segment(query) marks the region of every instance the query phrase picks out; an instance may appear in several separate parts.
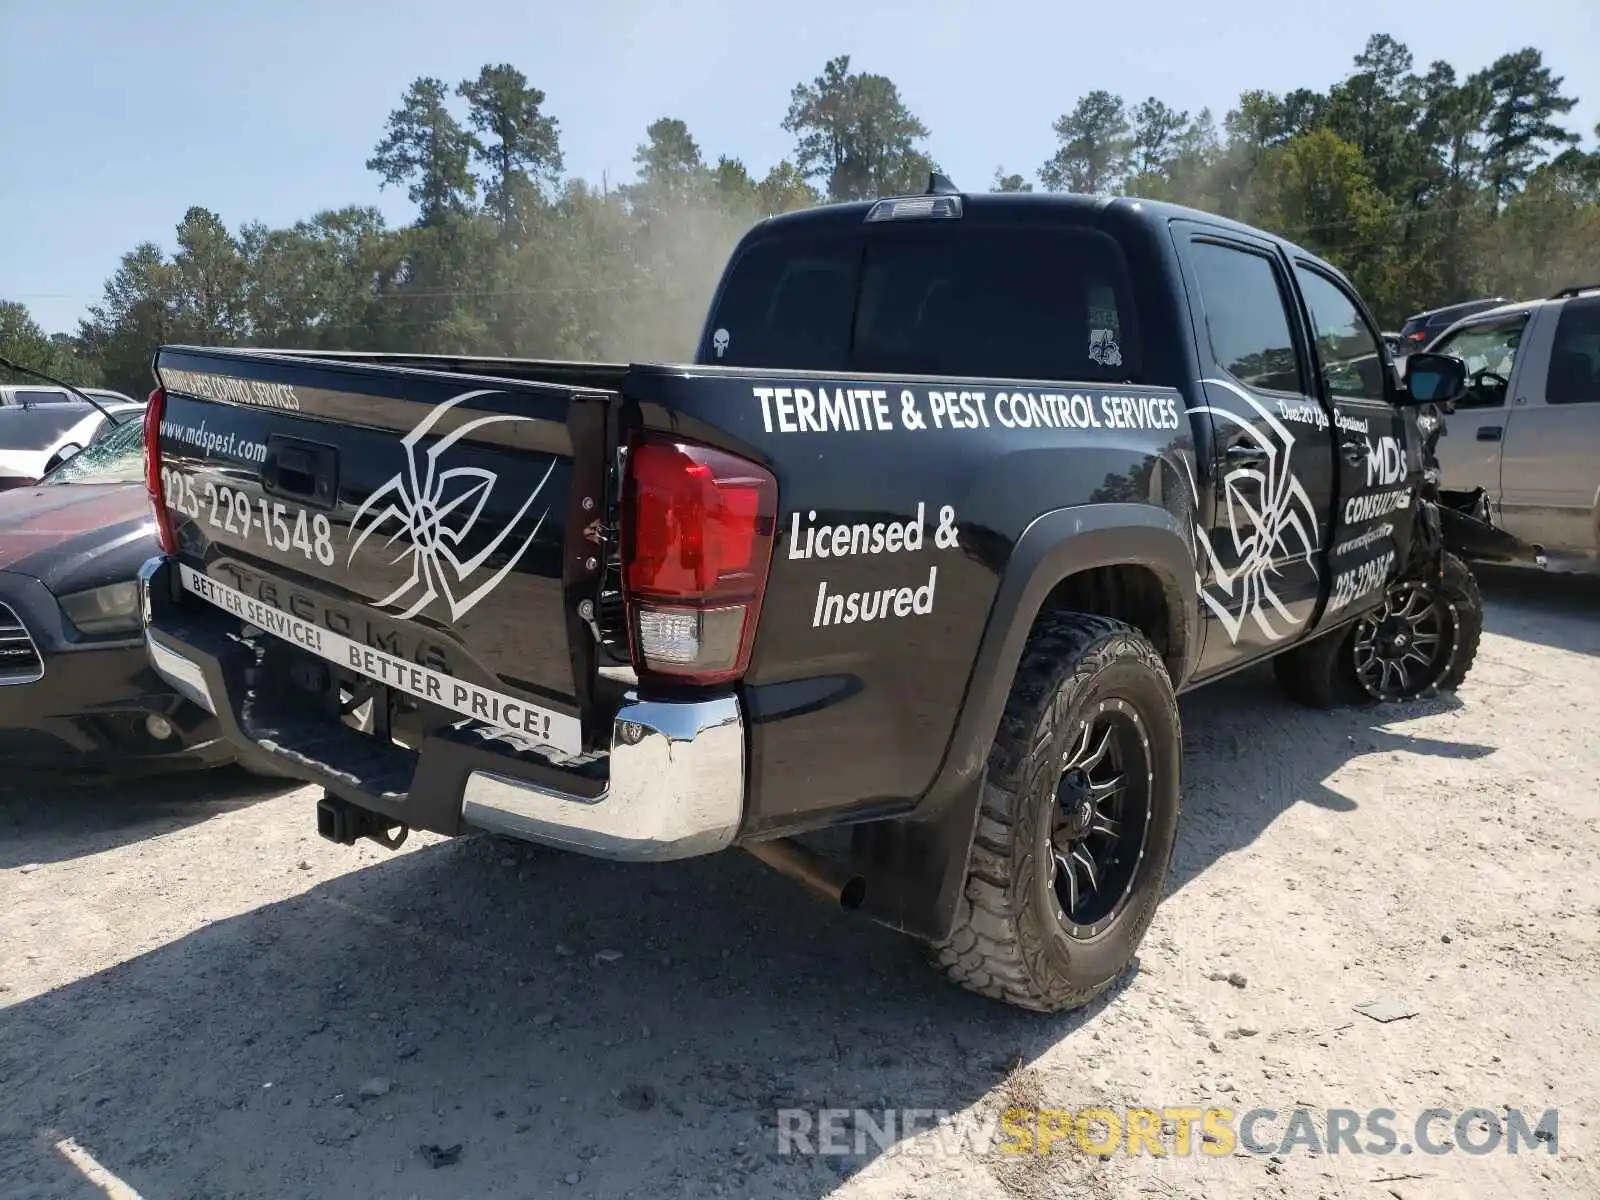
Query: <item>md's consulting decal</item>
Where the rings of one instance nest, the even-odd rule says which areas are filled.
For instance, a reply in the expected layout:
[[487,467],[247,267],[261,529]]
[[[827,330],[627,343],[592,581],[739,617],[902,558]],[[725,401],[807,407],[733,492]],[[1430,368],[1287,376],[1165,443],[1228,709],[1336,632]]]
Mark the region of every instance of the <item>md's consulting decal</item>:
[[[348,548],[346,566],[369,538],[386,527],[392,531],[383,546],[402,545],[390,561],[390,567],[409,560],[410,576],[399,587],[374,603],[376,607],[397,609],[400,620],[411,619],[442,596],[451,621],[457,620],[493,592],[518,565],[534,541],[551,508],[548,504],[530,521],[532,512],[557,463],[554,456],[518,509],[476,553],[466,558],[464,550],[500,481],[496,473],[482,467],[442,465],[449,451],[473,432],[491,425],[534,421],[521,415],[494,413],[467,420],[423,450],[420,445],[446,413],[470,399],[499,393],[497,389],[479,389],[462,393],[436,406],[401,440],[406,465],[370,495],[353,516],[345,539],[360,531]],[[485,564],[507,547],[513,548],[494,572],[481,580],[476,577]]]
[[1387,586],[1398,560],[1390,517],[1411,506],[1414,488],[1408,481],[1411,471],[1407,448],[1402,440],[1390,435],[1372,435],[1365,420],[1339,417],[1341,428],[1364,436],[1366,443],[1365,491],[1346,499],[1342,514],[1346,528],[1377,521],[1374,527],[1333,547],[1337,559],[1376,547],[1376,555],[1351,567],[1342,568],[1335,576],[1328,612],[1338,612]]
[[767,433],[864,433],[904,431],[993,429],[1136,430],[1178,431],[1182,423],[1181,397],[1174,391],[1145,389],[1101,393],[921,388],[898,388],[817,384],[813,386],[752,386]]
[[[915,516],[903,522],[891,521],[817,524],[817,511],[792,514],[787,556],[790,560],[831,559],[919,552],[925,547],[926,503],[918,502]],[[839,591],[826,580],[819,582],[813,614],[813,628],[923,615],[933,612],[937,580],[937,565],[930,565],[925,581],[919,579],[897,586],[858,591]],[[959,539],[954,506],[945,505],[940,508],[931,540],[932,547],[943,550],[956,549]]]

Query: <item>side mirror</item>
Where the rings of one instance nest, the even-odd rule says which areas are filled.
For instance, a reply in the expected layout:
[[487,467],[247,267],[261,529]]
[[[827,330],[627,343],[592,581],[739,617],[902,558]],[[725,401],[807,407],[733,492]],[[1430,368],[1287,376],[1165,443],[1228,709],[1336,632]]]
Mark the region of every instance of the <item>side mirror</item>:
[[1464,361],[1454,356],[1422,351],[1417,351],[1407,357],[1405,368],[1405,388],[1401,394],[1401,404],[1409,406],[1433,404],[1438,405],[1453,404],[1465,395],[1467,375]]

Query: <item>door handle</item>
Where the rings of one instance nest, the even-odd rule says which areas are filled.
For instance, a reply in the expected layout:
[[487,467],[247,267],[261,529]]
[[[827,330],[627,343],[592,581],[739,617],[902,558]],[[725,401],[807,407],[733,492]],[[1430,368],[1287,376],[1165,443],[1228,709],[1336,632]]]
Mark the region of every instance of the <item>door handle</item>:
[[1503,426],[1479,426],[1476,432],[1476,440],[1482,442],[1500,442],[1503,434]]
[[1264,462],[1267,458],[1267,452],[1258,446],[1243,444],[1235,444],[1227,448],[1225,455],[1227,462],[1232,465],[1238,465],[1258,463]]
[[1340,442],[1346,462],[1354,466],[1361,466],[1367,453],[1367,446],[1365,440],[1355,439],[1346,439]]

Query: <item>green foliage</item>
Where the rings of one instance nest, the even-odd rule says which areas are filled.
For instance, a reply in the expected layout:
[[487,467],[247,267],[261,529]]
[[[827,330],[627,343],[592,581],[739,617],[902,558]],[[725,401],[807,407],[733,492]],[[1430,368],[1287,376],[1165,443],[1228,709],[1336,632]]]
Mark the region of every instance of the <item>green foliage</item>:
[[[565,177],[559,126],[540,91],[510,64],[489,65],[456,86],[425,76],[408,87],[367,164],[385,186],[404,187],[419,212],[413,225],[391,228],[372,207],[323,211],[282,230],[248,223],[231,232],[219,214],[192,207],[173,231],[171,254],[149,241],[126,253],[76,336],[47,338],[19,304],[0,304],[0,352],[79,383],[100,382],[138,395],[149,386],[149,357],[160,343],[187,342],[595,359],[679,358],[690,353],[727,253],[753,221],[816,204],[922,191],[935,164],[925,147],[930,134],[887,77],[852,70],[849,56],[837,56],[793,92],[781,127],[794,137],[793,154],[759,177],[738,157],[707,155],[682,120],[665,116],[648,126],[635,154],[636,180],[616,189]],[[1532,48],[1512,51],[1471,74],[1439,61],[1418,72],[1409,48],[1381,33],[1370,38],[1345,77],[1324,91],[1246,91],[1219,122],[1210,110],[1177,112],[1156,96],[1134,104],[1103,90],[1086,94],[1053,124],[1059,147],[1038,173],[1043,188],[1170,200],[1253,223],[1288,236],[1349,272],[1387,326],[1422,308],[1483,295],[1541,295],[1573,283],[1600,280],[1600,144],[1585,148],[1559,121],[1575,104]],[[1033,181],[997,168],[990,191],[1033,191]]]
[[827,198],[838,202],[922,191],[935,164],[917,145],[929,136],[929,129],[909,111],[892,81],[881,75],[850,72],[848,54],[831,59],[811,84],[795,85],[782,127],[797,137],[796,164],[806,179],[825,179]]
[[1247,89],[1217,128],[1208,111],[1190,121],[1152,97],[1129,112],[1123,99],[1101,91],[1087,94],[1053,125],[1061,146],[1039,173],[1047,188],[1100,193],[1116,192],[1181,203],[1248,222],[1287,236],[1347,271],[1384,323],[1395,327],[1412,312],[1481,295],[1543,295],[1559,286],[1597,277],[1595,227],[1600,196],[1600,147],[1586,152],[1558,120],[1576,105],[1533,48],[1514,51],[1462,79],[1452,65],[1437,61],[1418,75],[1411,50],[1388,35],[1376,33],[1354,59],[1351,73],[1323,94],[1302,88],[1285,96]]
[[1180,138],[1189,120],[1187,113],[1173,110],[1156,97],[1150,97],[1134,110],[1132,137],[1130,143],[1131,169],[1138,174],[1151,175],[1167,171],[1177,152]]
[[1561,78],[1552,76],[1537,49],[1525,48],[1498,58],[1481,79],[1491,102],[1484,130],[1487,142],[1484,153],[1488,181],[1497,204],[1504,202],[1527,178],[1548,147],[1578,144],[1579,137],[1555,123],[1554,118],[1572,110],[1577,99],[1560,95]]
[[[64,335],[49,335],[34,321],[24,305],[19,302],[0,300],[0,356],[18,364],[79,386],[91,386],[101,383],[97,366],[81,354],[72,339]],[[0,382],[37,383],[37,379],[0,366]]]
[[543,201],[546,189],[558,182],[563,166],[557,121],[542,111],[545,93],[529,86],[525,76],[509,64],[483,67],[477,79],[460,83],[455,92],[468,101],[468,124],[474,132],[472,158],[488,170],[488,177],[479,177],[487,204],[507,234],[525,234],[531,208]]
[[1115,191],[1125,178],[1134,146],[1124,100],[1103,90],[1095,90],[1080,99],[1072,111],[1058,118],[1052,126],[1061,146],[1040,169],[1040,178],[1048,191],[1066,191],[1089,194],[1105,194]]
[[422,225],[434,225],[466,211],[476,192],[476,183],[469,170],[473,154],[482,152],[481,142],[459,124],[446,105],[448,87],[436,78],[423,77],[415,81],[404,96],[401,107],[390,114],[384,135],[366,164],[386,185],[407,186],[408,197],[419,206]]

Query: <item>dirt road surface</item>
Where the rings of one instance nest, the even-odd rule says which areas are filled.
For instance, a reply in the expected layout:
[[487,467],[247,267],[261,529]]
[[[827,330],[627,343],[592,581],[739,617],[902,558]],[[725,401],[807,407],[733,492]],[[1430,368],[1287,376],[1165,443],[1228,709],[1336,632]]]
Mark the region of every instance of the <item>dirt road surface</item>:
[[[1089,1011],[1051,1019],[1017,1013],[944,984],[899,937],[818,906],[746,855],[651,867],[613,865],[483,838],[348,850],[317,840],[308,791],[281,791],[228,776],[82,792],[22,785],[0,798],[0,1195],[13,1198],[460,1197],[1393,1197],[1600,1196],[1600,587],[1582,580],[1486,577],[1490,626],[1479,665],[1456,702],[1326,716],[1292,708],[1257,674],[1186,699],[1185,814],[1169,892],[1132,974]],[[1193,1136],[1190,1154],[1088,1153],[1072,1134],[1041,1156],[916,1127],[906,1137],[884,1110],[942,1110],[979,1123],[1009,1108],[1210,1109],[1274,1109],[1250,1131],[1269,1154]],[[1333,1110],[1393,1109],[1396,1141],[1409,1144],[1419,1115],[1445,1108],[1426,1130],[1443,1154],[1313,1152]],[[835,1153],[780,1153],[777,1123],[797,1132],[822,1109],[864,1110],[871,1119],[833,1128]],[[1471,1155],[1506,1124],[1507,1105],[1534,1123],[1558,1109],[1557,1140]],[[1416,1015],[1382,1023],[1352,1008],[1380,998]],[[1282,1148],[1295,1108],[1307,1109],[1299,1144]],[[1353,1146],[1378,1144],[1364,1124]]]

